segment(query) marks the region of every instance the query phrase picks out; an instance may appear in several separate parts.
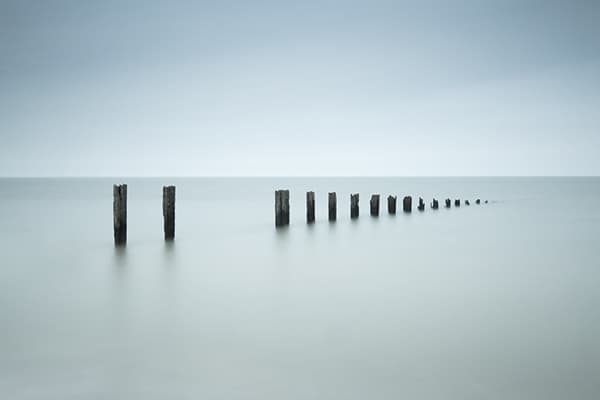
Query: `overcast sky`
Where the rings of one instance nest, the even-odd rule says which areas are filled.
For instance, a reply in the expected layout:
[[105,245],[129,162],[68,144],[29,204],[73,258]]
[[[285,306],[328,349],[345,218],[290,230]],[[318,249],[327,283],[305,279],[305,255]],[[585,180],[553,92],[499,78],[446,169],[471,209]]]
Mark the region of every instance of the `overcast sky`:
[[313,1],[168,1],[0,0],[0,176],[386,175],[600,175],[600,1]]

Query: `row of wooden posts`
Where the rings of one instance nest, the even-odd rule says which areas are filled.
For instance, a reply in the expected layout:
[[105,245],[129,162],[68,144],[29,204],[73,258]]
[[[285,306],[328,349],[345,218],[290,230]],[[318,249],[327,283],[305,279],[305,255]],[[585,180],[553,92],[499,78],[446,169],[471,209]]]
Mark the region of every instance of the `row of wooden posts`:
[[[289,225],[290,208],[289,201],[289,190],[277,190],[275,193],[275,225],[278,227]],[[315,223],[315,193],[311,191],[306,193],[306,210],[307,223]],[[328,193],[328,220],[332,222],[337,220],[337,195],[335,191]],[[359,217],[359,193],[350,194],[350,215],[351,219],[355,219]],[[380,202],[380,194],[372,194],[370,201],[370,216],[379,216]],[[387,197],[388,211],[389,214],[396,214],[396,209],[397,197],[391,195]],[[412,212],[412,196],[405,196],[403,199],[403,211],[408,213]],[[417,208],[420,212],[425,210],[425,203],[423,198],[419,197]],[[434,198],[430,205],[432,209],[439,209],[439,201]],[[445,207],[450,208],[452,203],[451,199],[447,198],[445,201]],[[455,199],[454,202],[455,207],[460,207],[461,203],[461,199]],[[475,204],[480,205],[482,200],[476,199]],[[464,204],[470,206],[470,200],[465,200]],[[486,199],[484,203],[489,203]]]
[[[127,184],[113,185],[113,208],[114,230],[114,241],[116,246],[125,245],[127,240]],[[163,209],[164,237],[167,242],[175,239],[175,186],[163,186]],[[290,207],[289,198],[289,190],[276,190],[275,195],[275,223],[277,227],[289,225]],[[315,193],[311,191],[306,193],[307,223],[315,223]],[[337,221],[337,192],[329,192],[328,197],[328,221]],[[359,194],[350,194],[350,216],[353,220],[359,217]],[[380,194],[372,194],[370,201],[370,216],[379,216]],[[397,197],[389,195],[387,199],[389,214],[396,214]],[[412,209],[412,196],[406,196],[403,200],[403,211],[410,213]],[[425,204],[423,198],[419,197],[417,209],[421,211],[425,211]],[[431,204],[431,209],[439,209],[439,203],[434,197]],[[451,198],[445,200],[446,209],[451,207]],[[457,198],[454,202],[455,207],[459,207],[462,201]],[[467,199],[464,204],[471,205]],[[480,204],[480,198],[474,202]]]

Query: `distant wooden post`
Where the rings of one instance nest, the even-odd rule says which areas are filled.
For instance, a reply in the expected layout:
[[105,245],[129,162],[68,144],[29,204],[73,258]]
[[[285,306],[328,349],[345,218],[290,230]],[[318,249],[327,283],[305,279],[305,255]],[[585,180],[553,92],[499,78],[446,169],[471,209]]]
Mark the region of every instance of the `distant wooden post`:
[[307,217],[307,223],[314,223],[315,221],[315,193],[311,191],[308,191],[306,195]]
[[351,194],[351,218],[354,219],[359,217],[359,194],[357,193],[355,194]]
[[175,186],[163,186],[163,209],[164,231],[164,236],[166,241],[174,240],[175,234]]
[[374,194],[371,196],[370,205],[370,215],[373,216],[379,216],[380,200],[380,195],[378,194]]
[[446,208],[450,208],[451,206],[451,199],[447,198],[446,200],[445,198],[445,206]]
[[403,211],[406,212],[410,213],[412,210],[412,197],[410,196],[405,196],[403,200]]
[[460,207],[460,199],[455,199],[455,204],[454,202],[455,207]]
[[275,223],[276,227],[284,226],[289,224],[289,190],[276,190],[275,193]]
[[476,199],[476,204],[479,205],[480,205],[481,201],[480,199]]
[[336,192],[332,192],[328,193],[328,218],[330,222],[336,221],[337,215],[337,201]]
[[387,197],[388,203],[388,213],[391,214],[396,214],[397,197],[395,196],[391,196],[391,195]]
[[466,206],[470,206],[470,201],[469,200],[465,200],[465,204]]
[[113,205],[114,239],[115,245],[118,246],[125,245],[127,240],[127,187],[126,183],[121,185],[113,185]]
[[438,200],[434,198],[432,201],[431,208],[433,209],[437,209],[439,208],[439,204]]
[[420,197],[419,198],[418,210],[420,211],[424,211],[425,209],[425,205],[424,200]]

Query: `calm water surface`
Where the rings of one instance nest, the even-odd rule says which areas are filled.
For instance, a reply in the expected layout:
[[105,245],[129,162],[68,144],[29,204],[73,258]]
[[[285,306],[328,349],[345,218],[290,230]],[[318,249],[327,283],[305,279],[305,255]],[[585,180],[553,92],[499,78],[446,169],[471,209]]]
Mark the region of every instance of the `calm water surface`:
[[[525,399],[600,399],[600,178],[275,178],[259,179],[0,179],[0,392],[5,399]],[[426,198],[488,199],[490,204],[388,216],[384,203],[379,219],[367,215],[370,193],[422,196]],[[125,250],[115,250],[112,240],[112,183],[129,183],[129,241]],[[177,184],[176,241],[170,246],[162,238],[161,186]],[[274,230],[273,191],[280,188],[291,189],[291,224],[288,229]],[[317,198],[317,224],[305,225],[305,191],[315,190]],[[338,223],[326,222],[328,190],[338,192]],[[349,219],[349,193],[360,192],[361,217],[354,222]]]

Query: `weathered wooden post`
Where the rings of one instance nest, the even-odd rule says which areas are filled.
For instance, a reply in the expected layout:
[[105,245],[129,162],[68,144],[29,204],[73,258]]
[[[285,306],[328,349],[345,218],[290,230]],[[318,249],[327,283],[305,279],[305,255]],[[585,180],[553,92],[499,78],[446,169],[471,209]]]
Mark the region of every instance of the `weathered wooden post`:
[[121,185],[113,185],[113,211],[114,233],[114,242],[116,246],[125,245],[127,240],[127,187],[126,183]]
[[446,208],[450,208],[451,206],[451,199],[447,198],[446,200],[445,198],[445,206]]
[[460,199],[455,199],[454,205],[456,206],[454,207],[460,207]]
[[420,197],[419,198],[418,210],[420,211],[424,211],[425,209],[425,205],[424,200]]
[[476,199],[476,204],[479,205],[480,205],[481,202],[480,199]]
[[465,200],[465,204],[466,206],[470,206],[470,201],[469,200]]
[[373,216],[379,216],[380,200],[380,195],[378,194],[374,194],[371,196],[370,205],[370,215]]
[[289,224],[289,190],[276,190],[275,193],[275,223],[276,227],[284,226]]
[[314,223],[315,221],[315,194],[312,190],[306,193],[307,218],[307,223]]
[[330,222],[336,221],[337,215],[337,201],[336,192],[332,192],[328,193],[328,218]]
[[434,198],[432,201],[431,208],[433,209],[437,209],[439,208],[439,204],[438,200]]
[[355,194],[351,194],[351,218],[354,219],[359,217],[359,194],[357,193]]
[[394,196],[389,195],[387,201],[388,199],[388,213],[391,214],[396,214],[396,210],[397,198],[398,197]]
[[410,213],[412,210],[412,197],[410,196],[405,196],[403,200],[403,211],[406,212]]
[[164,236],[166,241],[174,240],[175,234],[175,186],[163,186],[163,209],[164,231]]

